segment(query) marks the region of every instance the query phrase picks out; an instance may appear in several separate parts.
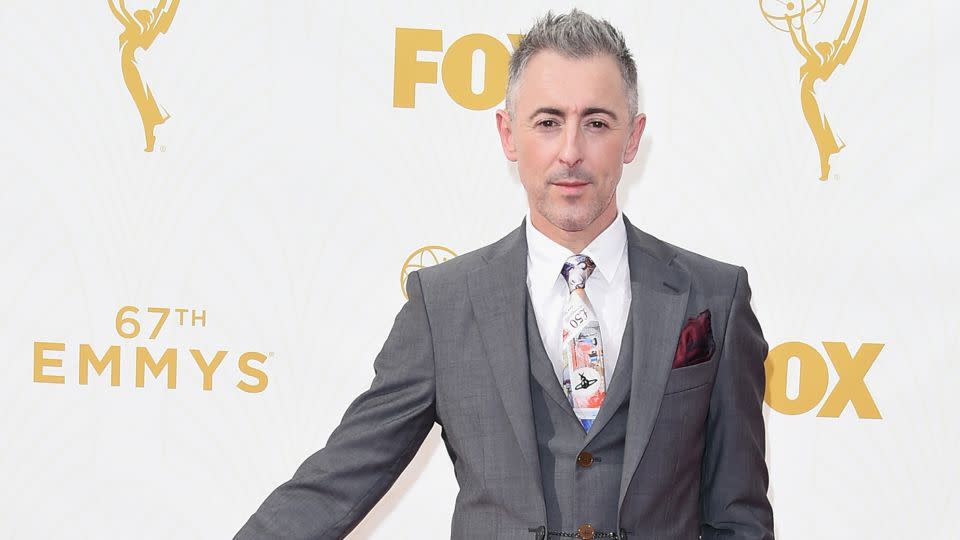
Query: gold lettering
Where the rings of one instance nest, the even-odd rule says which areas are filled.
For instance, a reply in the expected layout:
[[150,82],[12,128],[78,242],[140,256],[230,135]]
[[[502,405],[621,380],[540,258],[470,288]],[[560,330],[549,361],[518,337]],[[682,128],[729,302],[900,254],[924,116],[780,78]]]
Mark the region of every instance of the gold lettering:
[[189,349],[192,355],[203,374],[203,390],[208,391],[212,390],[212,380],[215,372],[227,354],[227,351],[218,351],[214,356],[213,360],[208,364],[203,357],[201,351],[194,349]]
[[159,333],[162,327],[170,313],[170,308],[162,308],[148,307],[147,310],[150,313],[157,313],[161,314],[161,315],[153,331],[149,337],[149,339],[155,339]]
[[[133,317],[124,317],[126,313],[131,312],[135,314],[139,312],[139,309],[134,306],[130,306],[129,305],[121,308],[117,313],[115,320],[115,328],[117,332],[121,337],[129,339],[137,336],[140,331],[140,326],[138,320]],[[133,328],[129,331],[123,330],[124,325],[129,325]]]
[[245,392],[254,393],[262,392],[267,387],[268,381],[267,374],[261,370],[249,365],[249,361],[255,361],[262,364],[266,361],[267,357],[261,353],[255,352],[246,352],[240,356],[239,363],[239,367],[242,372],[257,379],[257,384],[253,385],[241,380],[236,386]]
[[[455,41],[446,52],[441,70],[444,87],[451,98],[463,107],[474,110],[483,110],[491,108],[503,100],[506,92],[507,70],[510,54],[506,47],[494,37],[484,34],[468,34]],[[478,94],[474,93],[472,86],[473,56],[476,50],[482,51],[485,57],[483,90]]]
[[120,386],[120,348],[116,345],[109,347],[102,359],[98,358],[92,347],[88,344],[81,344],[79,351],[79,384],[84,385],[88,385],[89,371],[89,367],[91,364],[98,375],[102,375],[107,366],[110,365],[111,386]]
[[[781,413],[791,415],[803,414],[809,411],[821,401],[827,390],[829,378],[826,362],[815,348],[802,342],[785,342],[770,350],[765,362],[767,384],[764,399],[769,406]],[[790,399],[787,395],[788,367],[790,358],[799,358],[799,391],[796,398]]]
[[145,368],[149,367],[154,377],[158,378],[163,370],[167,368],[167,385],[168,389],[176,389],[177,357],[177,350],[173,348],[166,349],[159,360],[155,362],[148,349],[144,347],[137,347],[136,352],[136,387],[144,387],[145,372]]
[[415,92],[417,83],[437,84],[437,63],[417,60],[417,51],[442,51],[442,32],[438,30],[401,28],[396,28],[395,41],[394,89],[393,106],[399,108],[415,108]]
[[878,419],[882,418],[878,408],[864,381],[864,377],[873,364],[884,345],[879,343],[866,343],[862,344],[855,355],[851,356],[846,344],[841,342],[822,342],[836,370],[839,379],[817,416],[822,417],[839,417],[847,403],[852,403],[859,418]]
[[57,342],[34,342],[34,362],[33,381],[39,383],[43,383],[64,384],[65,380],[64,376],[60,375],[51,375],[44,373],[44,368],[49,367],[54,367],[58,368],[62,367],[62,358],[48,358],[43,354],[48,351],[65,351],[65,344]]

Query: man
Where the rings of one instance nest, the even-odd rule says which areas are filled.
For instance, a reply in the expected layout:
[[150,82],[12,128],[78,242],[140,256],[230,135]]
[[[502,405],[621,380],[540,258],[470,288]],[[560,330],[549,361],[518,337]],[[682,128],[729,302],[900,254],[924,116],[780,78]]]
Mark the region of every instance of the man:
[[[616,191],[623,165],[635,159],[646,118],[637,112],[636,68],[621,34],[609,24],[575,10],[566,15],[547,15],[527,34],[511,59],[506,108],[497,112],[497,124],[506,158],[516,162],[529,202],[529,219],[496,243],[408,276],[408,297],[376,361],[373,386],[354,401],[324,448],[307,459],[290,480],[273,491],[236,537],[241,538],[343,538],[393,484],[434,424],[439,422],[460,488],[452,521],[452,538],[540,539],[557,537],[602,538],[773,538],[772,513],[768,498],[761,407],[767,346],[751,308],[747,271],[669,245],[635,228],[617,209]],[[389,537],[413,538],[417,531],[397,531]]]

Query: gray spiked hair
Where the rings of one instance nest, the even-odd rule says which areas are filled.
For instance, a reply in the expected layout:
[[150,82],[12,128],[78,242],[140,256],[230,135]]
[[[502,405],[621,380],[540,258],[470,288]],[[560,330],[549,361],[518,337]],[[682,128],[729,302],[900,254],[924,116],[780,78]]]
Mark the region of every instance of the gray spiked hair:
[[567,14],[554,15],[551,10],[535,23],[528,33],[524,36],[509,62],[506,98],[506,107],[511,119],[515,117],[516,93],[523,73],[529,60],[540,50],[551,50],[568,58],[579,59],[608,54],[614,58],[618,65],[625,85],[630,119],[638,113],[638,99],[637,68],[621,32],[606,20],[599,20],[575,8]]

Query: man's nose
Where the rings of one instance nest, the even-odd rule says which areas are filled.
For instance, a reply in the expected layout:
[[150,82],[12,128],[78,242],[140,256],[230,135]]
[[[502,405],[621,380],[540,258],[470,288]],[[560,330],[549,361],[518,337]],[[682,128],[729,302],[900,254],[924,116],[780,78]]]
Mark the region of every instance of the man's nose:
[[559,157],[560,162],[571,168],[577,166],[582,160],[582,136],[578,122],[567,122],[564,127],[562,141],[562,146],[560,150]]

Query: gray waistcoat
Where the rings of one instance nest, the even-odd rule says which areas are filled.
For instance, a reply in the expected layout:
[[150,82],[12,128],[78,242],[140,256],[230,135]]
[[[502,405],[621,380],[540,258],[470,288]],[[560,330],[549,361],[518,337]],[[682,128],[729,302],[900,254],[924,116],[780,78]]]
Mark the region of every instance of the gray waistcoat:
[[[628,319],[615,371],[599,414],[589,433],[585,433],[566,397],[543,345],[533,308],[528,295],[526,321],[531,377],[531,396],[539,453],[548,531],[575,532],[581,524],[590,523],[597,531],[616,531],[619,491],[622,468],[632,365],[632,326]],[[589,459],[582,459],[578,465],[578,454],[587,452],[594,458],[588,467]]]

